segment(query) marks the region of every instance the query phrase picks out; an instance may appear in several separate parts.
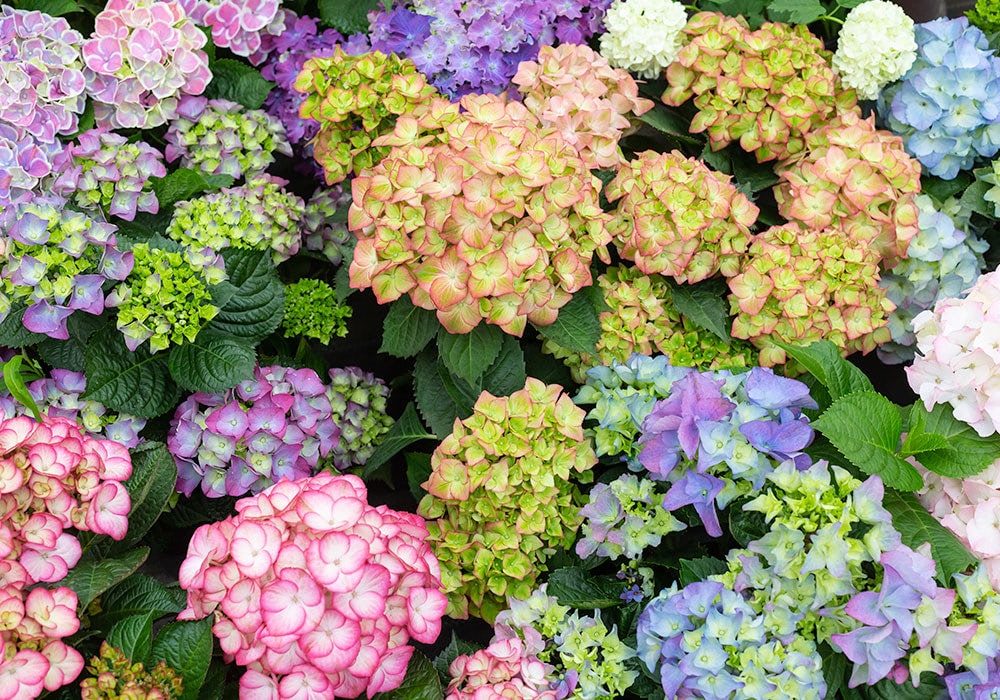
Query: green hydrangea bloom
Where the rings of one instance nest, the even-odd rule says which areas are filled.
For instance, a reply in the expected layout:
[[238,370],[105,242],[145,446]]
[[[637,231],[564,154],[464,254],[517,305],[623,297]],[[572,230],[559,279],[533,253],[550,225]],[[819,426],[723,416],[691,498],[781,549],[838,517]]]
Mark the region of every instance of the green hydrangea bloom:
[[99,656],[92,658],[86,670],[93,676],[83,680],[80,685],[82,700],[175,700],[183,695],[183,682],[174,669],[161,660],[152,670],[146,670],[142,663],[133,663],[123,652],[104,641],[101,646]]
[[390,391],[388,385],[373,374],[356,367],[330,369],[329,374],[330,382],[326,393],[332,408],[332,419],[341,429],[340,439],[331,451],[330,458],[337,469],[347,469],[352,466],[365,464],[384,434],[388,432],[395,421],[385,412]]
[[285,337],[303,336],[316,339],[328,345],[334,336],[344,338],[348,331],[346,321],[352,314],[352,308],[338,299],[333,288],[323,280],[304,278],[285,287],[285,308],[282,323]]
[[966,13],[971,23],[978,27],[988,34],[1000,31],[1000,2],[997,0],[977,0],[974,9]]

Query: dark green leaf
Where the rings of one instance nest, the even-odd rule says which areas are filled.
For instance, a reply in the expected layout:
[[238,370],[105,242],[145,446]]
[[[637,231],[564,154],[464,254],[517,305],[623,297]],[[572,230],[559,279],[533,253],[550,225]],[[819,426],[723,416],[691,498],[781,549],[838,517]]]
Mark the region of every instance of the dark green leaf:
[[224,663],[220,657],[213,657],[212,661],[206,674],[205,679],[199,692],[197,700],[222,700],[224,693],[226,680],[230,666]]
[[448,371],[442,367],[433,351],[427,351],[420,354],[415,361],[413,376],[415,401],[422,417],[434,433],[442,437],[451,433],[455,418],[464,418],[471,414],[476,396],[470,396],[471,390],[465,383],[452,377]]
[[337,300],[343,302],[358,290],[350,287],[349,268],[349,261],[343,261],[341,265],[336,271],[334,275],[334,283],[333,285]]
[[220,59],[212,63],[212,79],[205,91],[205,96],[211,99],[221,98],[238,103],[249,109],[259,109],[263,104],[274,83],[264,79],[259,71],[242,62],[230,59]]
[[105,320],[98,316],[82,313],[75,313],[69,317],[67,324],[70,338],[64,341],[47,338],[36,345],[35,349],[41,359],[53,367],[78,372],[84,372],[84,358],[86,345],[93,331],[105,324]]
[[122,581],[135,571],[145,560],[149,553],[149,547],[139,547],[117,558],[98,561],[88,561],[82,560],[56,585],[70,587],[78,595],[78,606],[80,610],[86,609],[94,599],[113,586]]
[[960,541],[923,507],[912,493],[901,493],[887,489],[883,499],[883,506],[893,515],[893,526],[901,533],[903,543],[914,549],[926,542],[930,542],[932,554],[937,566],[937,578],[942,586],[950,587],[952,574],[964,572],[977,564],[978,560],[965,548]]
[[230,248],[223,251],[230,288],[225,288],[227,298],[218,315],[211,321],[203,332],[207,335],[218,335],[257,342],[270,335],[281,324],[286,293],[268,252],[262,251]]
[[730,320],[727,310],[727,303],[723,296],[726,292],[726,284],[720,280],[710,280],[696,285],[672,284],[672,300],[678,311],[698,326],[711,332],[728,344],[730,340]]
[[42,418],[37,404],[27,388],[21,367],[24,360],[24,355],[16,355],[2,365],[3,381],[8,391],[14,399],[30,411],[36,421],[41,422]]
[[12,306],[6,318],[0,321],[0,346],[19,348],[34,345],[44,340],[49,336],[32,332],[25,328],[22,321],[26,306],[19,303]]
[[13,4],[18,9],[26,11],[39,11],[54,17],[58,17],[70,14],[81,12],[82,8],[78,4],[72,0],[19,0]]
[[453,632],[449,643],[438,655],[433,661],[433,666],[438,673],[440,678],[446,682],[450,680],[449,667],[456,658],[461,655],[471,655],[481,647],[461,639]]
[[674,139],[690,145],[697,145],[700,141],[688,132],[689,124],[684,118],[662,105],[657,104],[654,108],[637,117],[655,129],[669,136]]
[[776,344],[785,350],[788,355],[797,361],[827,389],[832,400],[860,391],[869,391],[873,388],[871,383],[861,370],[843,358],[838,348],[832,343],[826,340],[816,341],[806,347],[791,345],[775,339]]
[[[991,464],[1000,452],[1000,435],[981,437],[967,424],[954,418],[951,408],[948,404],[938,404],[929,412],[919,400],[911,408],[908,440],[937,440],[937,446],[920,452],[918,459],[923,466],[930,470],[947,477],[962,478],[977,474]],[[946,444],[940,445],[941,439]]]
[[409,445],[424,439],[437,439],[435,435],[428,433],[421,423],[414,404],[410,402],[405,409],[403,414],[386,434],[366,463],[362,471],[362,477],[367,478],[380,467],[400,451]]
[[766,535],[769,529],[763,514],[757,511],[744,511],[741,506],[744,501],[735,502],[727,507],[731,535],[741,546],[746,547],[749,543]]
[[738,184],[753,194],[770,188],[780,180],[769,163],[759,164],[755,158],[740,150],[732,158],[734,176]]
[[108,590],[101,598],[101,611],[95,619],[103,629],[127,617],[151,613],[154,620],[167,614],[175,615],[181,611],[182,607],[168,589],[161,583],[152,577],[141,573],[135,573]]
[[908,681],[900,684],[888,678],[880,680],[872,686],[861,685],[854,689],[862,700],[927,700],[941,698],[943,689],[939,676],[931,673],[922,673],[920,679],[919,687],[914,687],[912,682]]
[[519,342],[515,337],[504,334],[502,347],[498,356],[486,371],[482,378],[482,389],[489,392],[495,396],[507,396],[524,387],[526,380],[525,358]]
[[535,326],[539,333],[553,342],[569,350],[590,354],[596,354],[596,345],[602,333],[598,312],[588,296],[578,292],[568,303],[559,310],[558,316],[554,323],[543,327]]
[[102,330],[95,333],[85,350],[85,372],[87,379],[86,397],[102,403],[110,409],[142,418],[153,418],[166,412],[175,406],[180,396],[179,390],[170,377],[165,353],[150,355],[145,344],[133,351],[129,351],[121,334],[110,324]]
[[183,678],[183,693],[178,700],[197,700],[201,686],[204,681],[212,656],[213,641],[212,628],[215,619],[211,616],[201,620],[172,622],[159,631],[154,640],[149,657],[150,667],[162,660]]
[[233,177],[228,175],[207,175],[201,172],[186,168],[181,168],[162,178],[150,177],[150,182],[155,193],[160,207],[171,205],[177,202],[187,200],[200,194],[232,185],[234,181]]
[[152,633],[153,613],[145,613],[124,618],[115,623],[108,633],[106,640],[111,646],[123,652],[126,657],[134,663],[145,663],[150,651],[152,643]]
[[817,0],[771,0],[768,4],[768,15],[775,20],[792,24],[809,24],[824,16],[826,11],[822,4]]
[[440,325],[434,312],[423,309],[412,304],[408,296],[404,296],[392,303],[383,325],[383,333],[380,351],[401,358],[414,356],[422,350],[438,332]]
[[477,385],[482,375],[498,356],[502,347],[504,334],[497,326],[481,323],[467,334],[453,334],[442,330],[437,337],[437,343],[441,359],[446,369],[471,385]]
[[548,594],[556,597],[561,604],[584,609],[615,607],[622,603],[620,596],[624,589],[623,584],[612,576],[590,576],[585,569],[578,567],[564,567],[550,573],[547,589]]
[[432,472],[431,463],[431,455],[424,453],[407,453],[405,457],[407,468],[406,474],[407,478],[407,482],[411,493],[417,501],[420,501],[426,493],[421,486],[429,477]]
[[418,651],[414,651],[407,667],[406,675],[401,684],[397,689],[373,695],[372,700],[442,700],[443,694],[441,682],[437,672],[431,662],[422,654]]
[[198,336],[194,342],[174,347],[170,352],[168,364],[172,378],[183,388],[192,392],[221,393],[235,386],[242,381],[252,379],[256,361],[256,354],[253,347],[229,338]]
[[728,567],[724,561],[711,557],[706,556],[691,560],[685,559],[680,559],[680,569],[679,582],[681,586],[686,586],[692,583],[707,580],[709,576],[725,573]]
[[961,197],[960,202],[963,211],[972,211],[992,219],[997,218],[993,204],[985,199],[986,194],[993,185],[976,179],[964,192]]
[[703,148],[699,158],[712,169],[722,173],[732,175],[733,173],[733,165],[730,153],[728,149],[723,149],[717,150],[713,149],[710,143],[706,143]]
[[946,180],[924,173],[921,175],[921,192],[929,195],[939,202],[943,202],[950,197],[958,195],[966,189],[971,183],[973,179],[969,173],[965,172],[960,172],[953,180]]
[[827,643],[819,645],[819,650],[822,660],[822,668],[827,687],[826,697],[838,699],[840,690],[846,685],[848,669],[850,665],[847,657]]
[[160,516],[175,488],[177,473],[175,461],[163,443],[147,441],[132,451],[133,473],[125,483],[131,499],[132,509],[129,515],[129,530],[124,540],[112,548],[118,552],[132,547],[139,542]]
[[379,8],[379,0],[319,0],[318,5],[320,16],[324,23],[345,35],[360,33],[368,34],[369,29],[367,13]]

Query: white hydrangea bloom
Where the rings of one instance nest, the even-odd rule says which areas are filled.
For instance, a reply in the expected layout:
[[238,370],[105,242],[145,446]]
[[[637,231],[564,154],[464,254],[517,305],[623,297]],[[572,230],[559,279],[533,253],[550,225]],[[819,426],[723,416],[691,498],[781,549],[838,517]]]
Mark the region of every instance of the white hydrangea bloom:
[[670,0],[615,0],[604,17],[606,32],[600,39],[600,52],[613,67],[624,69],[645,78],[654,78],[675,60],[681,47],[681,31],[687,23],[687,16],[683,4]]
[[914,37],[914,23],[899,6],[886,0],[870,0],[851,9],[840,32],[837,50],[833,58],[833,67],[846,86],[855,88],[860,99],[876,99],[883,86],[902,77],[915,60],[917,47]]

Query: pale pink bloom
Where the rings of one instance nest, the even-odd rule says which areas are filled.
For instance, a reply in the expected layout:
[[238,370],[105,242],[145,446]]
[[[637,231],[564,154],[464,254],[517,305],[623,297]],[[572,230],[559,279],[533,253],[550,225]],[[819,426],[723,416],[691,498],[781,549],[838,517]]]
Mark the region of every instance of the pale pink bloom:
[[323,615],[324,601],[322,589],[304,570],[286,569],[280,578],[267,584],[262,590],[261,599],[261,608],[268,634],[277,636],[305,634],[314,629]]
[[21,470],[19,470],[12,460],[5,458],[0,458],[0,494],[16,492],[23,484],[24,480],[24,476]]
[[9,557],[14,551],[15,541],[14,534],[4,523],[0,522],[0,559]]
[[41,649],[41,653],[49,661],[49,669],[44,679],[44,687],[50,691],[54,691],[72,682],[78,677],[84,666],[84,659],[78,651],[62,642],[54,639]]
[[319,490],[302,494],[297,503],[296,511],[303,523],[312,530],[322,532],[332,530],[342,530],[356,523],[365,511],[365,503],[357,498],[349,497],[337,498]]
[[132,473],[131,457],[126,446],[112,440],[93,440],[90,445],[91,449],[100,456],[100,468],[99,473],[101,478],[116,481],[124,481],[130,477]]
[[16,629],[21,623],[24,616],[24,605],[21,590],[11,586],[0,587],[0,632]]
[[253,578],[261,578],[276,560],[281,548],[281,532],[271,524],[246,521],[236,527],[230,545],[230,553],[244,575]]
[[49,548],[40,548],[30,543],[25,544],[19,560],[33,582],[53,582],[61,580],[79,560],[82,554],[81,546],[76,538],[64,532],[57,539],[55,547]]
[[5,560],[0,559],[0,589],[11,587],[18,589],[22,589],[29,585],[29,576],[25,568],[19,563],[15,561]]
[[279,684],[279,693],[281,700],[327,700],[330,696],[330,681],[321,671],[305,664],[282,678]]
[[[31,543],[43,548],[51,548],[55,547],[57,539],[63,532],[62,523],[53,515],[46,513],[33,513],[20,528],[20,537],[27,543]],[[0,531],[6,531],[6,527],[0,526]],[[0,542],[5,538],[0,533]],[[3,549],[2,542],[0,544],[0,553]]]
[[277,681],[272,677],[253,670],[249,670],[240,678],[240,692],[239,696],[241,700],[280,700]]
[[345,593],[350,591],[360,584],[364,574],[363,569],[370,557],[369,543],[359,537],[338,532],[327,532],[322,538],[313,541],[307,553],[306,560],[309,571],[318,582],[332,592]]
[[187,556],[181,566],[179,573],[179,582],[182,588],[189,590],[195,587],[199,587],[204,578],[205,570],[214,564],[220,563],[228,557],[230,535],[226,534],[227,529],[230,533],[235,529],[230,519],[217,523],[202,525],[195,532],[189,544]]
[[447,598],[441,591],[431,588],[415,587],[410,590],[407,602],[407,608],[409,615],[409,621],[407,628],[411,636],[418,641],[425,643],[432,643],[440,635],[441,621],[448,604]]
[[353,664],[361,647],[360,637],[361,637],[360,627],[356,621],[347,618],[334,610],[327,610],[315,629],[303,637],[300,643],[301,648],[312,664],[329,674],[345,670]]
[[38,652],[30,650],[20,650],[11,658],[0,663],[0,700],[32,700],[40,695],[49,666],[48,660]]
[[0,453],[8,453],[21,446],[34,432],[38,428],[40,424],[34,422],[32,419],[25,416],[19,416],[0,423]]
[[405,677],[407,666],[414,650],[411,646],[403,646],[392,649],[382,658],[382,662],[372,675],[367,688],[369,698],[375,693],[384,692],[398,688]]
[[126,488],[118,481],[105,481],[89,503],[86,520],[87,527],[92,532],[109,535],[113,540],[122,540],[128,532],[128,515],[131,509],[131,503],[129,494]]
[[309,664],[309,660],[297,642],[293,642],[285,649],[279,650],[273,647],[268,647],[260,661],[262,667],[268,668],[273,673],[279,675],[290,673],[299,667]]
[[35,588],[29,593],[25,602],[25,615],[33,619],[40,627],[45,636],[55,639],[59,639],[74,634],[79,628],[80,624],[76,614],[77,598],[76,594],[69,588],[62,587],[57,589]]
[[388,571],[383,567],[374,564],[366,567],[362,578],[352,590],[344,593],[335,593],[332,597],[333,606],[340,612],[351,619],[360,619],[364,618],[373,619],[383,615],[385,608],[385,599],[389,592],[390,578]]
[[28,458],[32,469],[39,473],[46,474],[61,480],[69,475],[80,462],[80,454],[71,452],[60,444],[41,443],[33,445],[28,452]]
[[257,581],[253,579],[244,579],[236,583],[227,593],[220,606],[224,614],[228,616],[241,632],[251,634],[262,622],[262,616],[260,612],[260,602],[261,590]]

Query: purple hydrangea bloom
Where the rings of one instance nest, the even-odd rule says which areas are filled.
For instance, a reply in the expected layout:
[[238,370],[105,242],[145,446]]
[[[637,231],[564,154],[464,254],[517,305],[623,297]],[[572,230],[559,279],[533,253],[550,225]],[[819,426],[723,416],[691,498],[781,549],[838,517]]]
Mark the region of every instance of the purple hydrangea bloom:
[[280,0],[178,0],[190,17],[200,25],[210,28],[214,44],[219,47],[229,48],[233,53],[250,58],[256,65],[264,59],[261,50],[264,36],[279,34],[282,30],[286,15],[280,11]]

